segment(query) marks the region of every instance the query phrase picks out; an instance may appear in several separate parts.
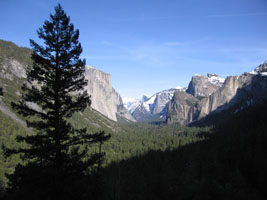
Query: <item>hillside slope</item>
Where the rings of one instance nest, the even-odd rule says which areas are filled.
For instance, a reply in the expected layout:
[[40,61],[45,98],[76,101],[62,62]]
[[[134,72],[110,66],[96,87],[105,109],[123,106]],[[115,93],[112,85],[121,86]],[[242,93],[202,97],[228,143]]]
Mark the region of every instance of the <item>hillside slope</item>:
[[[22,84],[26,77],[26,68],[31,66],[31,50],[23,47],[19,47],[11,42],[0,40],[0,86],[3,87],[6,94],[3,101],[8,104],[5,99],[14,100],[18,100],[21,94],[20,88]],[[99,112],[103,115],[114,121],[117,121],[117,115],[121,118],[125,118],[125,120],[131,121],[135,121],[125,108],[124,108],[122,100],[120,96],[112,86],[111,75],[95,68],[90,66],[86,66],[85,71],[85,77],[88,81],[88,84],[85,88],[91,97],[92,103],[92,108]]]

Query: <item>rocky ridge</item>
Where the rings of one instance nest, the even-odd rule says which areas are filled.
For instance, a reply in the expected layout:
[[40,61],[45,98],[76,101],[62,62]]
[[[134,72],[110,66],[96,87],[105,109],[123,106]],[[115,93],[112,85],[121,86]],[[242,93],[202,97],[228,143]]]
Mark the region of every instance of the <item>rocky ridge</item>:
[[150,97],[145,96],[140,100],[129,98],[125,98],[123,99],[124,105],[128,110],[134,118],[135,120],[140,121],[161,120],[166,116],[167,109],[168,103],[172,98],[175,91],[175,89],[170,89],[168,90],[164,90],[155,94]]
[[[236,111],[243,108],[260,102],[267,97],[267,64],[266,62],[258,67],[250,73],[245,73],[239,76],[231,76],[227,77],[222,85],[217,87],[217,89],[210,94],[206,92],[206,95],[201,98],[191,98],[195,96],[191,94],[186,96],[179,91],[174,92],[174,98],[169,103],[169,107],[167,115],[167,123],[179,123],[183,125],[186,125],[192,122],[200,119],[213,112],[218,112],[227,109],[231,107],[236,106]],[[201,91],[201,87],[197,86],[197,89],[194,88],[194,91]],[[211,87],[212,91],[215,88]],[[207,91],[205,87],[204,91]],[[203,79],[201,76],[201,81]],[[204,92],[201,94],[205,94]]]
[[[170,106],[169,102],[174,99],[180,99],[180,104],[181,108],[183,107],[180,114],[183,112],[186,112],[181,115],[185,115],[181,118],[182,124],[187,124],[190,120],[188,122],[188,118],[193,120],[193,117],[185,117],[189,115],[189,109],[186,109],[193,103],[190,103],[193,98],[189,97],[190,95],[194,96],[198,100],[207,97],[219,89],[224,83],[225,79],[215,74],[208,73],[207,76],[196,74],[193,76],[187,88],[179,87],[179,86],[174,89],[165,90],[157,93],[148,98],[145,96],[140,100],[128,98],[123,98],[124,105],[135,119],[138,121],[143,121],[148,119],[155,120],[164,120],[168,118],[167,113],[169,113],[171,108],[168,107]],[[187,101],[181,99],[183,97],[188,97]],[[197,101],[193,100],[195,103]],[[176,95],[176,93],[180,93]]]
[[199,75],[197,74],[193,76],[186,91],[188,93],[194,96],[195,97],[206,97],[208,96],[217,90],[221,87],[225,80],[225,79],[215,74],[208,73],[207,76]]

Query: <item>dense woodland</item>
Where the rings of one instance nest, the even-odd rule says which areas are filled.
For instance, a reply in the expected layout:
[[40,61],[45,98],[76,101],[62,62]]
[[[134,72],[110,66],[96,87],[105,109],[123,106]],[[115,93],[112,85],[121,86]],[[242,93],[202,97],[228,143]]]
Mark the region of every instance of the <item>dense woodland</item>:
[[[199,132],[195,137],[203,137],[199,141],[195,141],[171,150],[159,151],[150,151],[141,156],[136,156],[129,159],[113,163],[106,168],[104,174],[104,179],[106,180],[107,194],[106,199],[265,199],[266,195],[265,182],[267,175],[266,166],[267,168],[267,139],[266,130],[267,126],[265,116],[267,109],[266,103],[256,107],[252,107],[237,114],[229,117],[229,121],[218,123],[211,132]],[[183,136],[188,138],[192,138],[185,132]]]

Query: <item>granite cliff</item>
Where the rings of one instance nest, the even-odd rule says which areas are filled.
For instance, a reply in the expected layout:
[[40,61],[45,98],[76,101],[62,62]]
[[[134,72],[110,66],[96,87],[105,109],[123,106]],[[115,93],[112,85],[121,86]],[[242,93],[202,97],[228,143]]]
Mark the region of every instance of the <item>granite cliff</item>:
[[[267,99],[267,62],[264,63],[251,72],[243,74],[239,76],[231,76],[227,77],[222,85],[218,85],[216,88],[212,86],[210,90],[203,86],[203,82],[206,80],[202,77],[196,81],[192,81],[189,85],[190,90],[187,90],[187,94],[183,93],[180,91],[175,91],[173,99],[169,103],[169,107],[167,115],[167,123],[179,123],[183,125],[186,125],[192,122],[200,119],[211,113],[215,112],[219,112],[227,109],[234,106],[236,107],[236,112],[241,109],[244,109],[244,107],[259,103]],[[191,91],[199,91],[193,93],[193,96]],[[194,96],[198,97],[203,96],[200,98],[195,98]],[[201,89],[201,85],[204,89]],[[195,78],[193,76],[192,80]]]
[[221,87],[225,80],[225,79],[215,74],[208,73],[207,76],[199,75],[197,74],[193,76],[188,86],[188,90],[187,88],[186,92],[194,96],[195,97],[206,97],[208,96],[217,90]]
[[85,78],[88,80],[88,84],[85,88],[87,91],[90,96],[91,94],[92,105],[91,103],[92,108],[93,108],[109,118],[115,121],[117,121],[117,115],[130,121],[135,121],[127,110],[124,108],[121,96],[120,96],[112,86],[112,84],[111,75],[95,68],[91,66],[86,66],[85,74]]
[[184,91],[180,91],[178,89],[177,92],[176,90],[172,99],[168,104],[167,118],[167,122],[168,124],[177,123],[177,122],[183,125],[185,125],[189,123],[194,120],[195,120],[195,110],[196,110],[195,106],[196,104],[199,100],[195,97],[193,95],[189,94]]
[[[122,100],[120,96],[112,86],[111,75],[95,68],[90,66],[86,66],[85,74],[85,78],[88,80],[88,84],[85,89],[91,97],[92,103],[91,107],[105,116],[114,121],[118,121],[118,118],[128,121],[135,121],[128,111],[124,108]],[[22,84],[26,77],[26,67],[31,65],[31,49],[20,47],[11,42],[0,40],[0,87],[4,87],[4,91],[9,89],[11,85],[16,86],[16,88],[21,88]],[[10,91],[11,95],[11,100],[18,100],[20,95],[19,89],[15,91]]]

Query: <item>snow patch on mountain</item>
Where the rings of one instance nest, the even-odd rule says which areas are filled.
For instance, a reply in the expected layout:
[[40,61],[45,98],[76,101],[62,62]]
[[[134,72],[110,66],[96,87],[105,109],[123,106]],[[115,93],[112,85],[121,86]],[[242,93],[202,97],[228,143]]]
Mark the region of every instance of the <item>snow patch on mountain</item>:
[[174,89],[181,91],[184,91],[184,93],[187,89],[187,87],[184,87],[178,86]]
[[[148,114],[152,116],[160,113],[161,115],[165,113],[164,111],[166,110],[165,108],[168,103],[172,98],[175,91],[175,89],[171,89],[169,90],[165,90],[157,93],[149,97],[145,96],[143,96],[141,100],[130,98],[123,98],[123,102],[125,107],[133,116],[138,115],[139,119],[143,118],[141,116],[147,117]],[[184,88],[180,88],[181,90],[185,90]]]
[[[141,99],[127,98],[123,98],[123,102],[125,107],[137,121],[145,121],[149,118],[155,120],[157,116],[159,120],[166,118],[166,114],[168,110],[168,104],[173,97],[175,91],[188,92],[188,87],[176,86],[178,87],[167,90],[164,90],[153,95],[149,97],[145,95]],[[220,77],[215,74],[208,73],[207,76],[196,74],[193,77],[194,83],[193,88],[201,87],[201,89],[196,90],[196,96],[209,96],[215,91],[223,85],[225,78]]]
[[267,76],[267,61],[266,61],[262,64],[261,64],[252,71],[248,73],[253,74],[255,74],[253,75],[259,74],[263,76]]
[[208,80],[209,82],[220,87],[222,86],[225,80],[225,78],[221,77],[217,76],[219,75],[209,73],[207,74]]
[[122,98],[123,103],[125,108],[132,114],[136,109],[138,107],[141,105],[141,101],[137,99],[133,98]]
[[151,112],[153,109],[155,100],[157,96],[155,95],[153,95],[145,101],[141,102],[143,103],[143,106],[146,110],[147,111],[151,113]]

